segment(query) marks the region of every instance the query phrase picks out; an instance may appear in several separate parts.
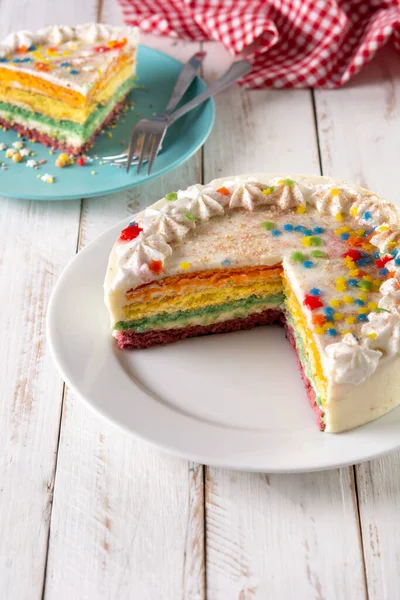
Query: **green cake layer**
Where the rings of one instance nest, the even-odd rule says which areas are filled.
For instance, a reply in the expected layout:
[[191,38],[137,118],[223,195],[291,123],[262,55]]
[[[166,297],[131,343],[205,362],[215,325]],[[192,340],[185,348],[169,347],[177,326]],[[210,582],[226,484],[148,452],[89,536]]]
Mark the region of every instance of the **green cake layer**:
[[96,105],[98,106],[91,114],[85,123],[81,124],[68,120],[62,120],[58,121],[42,114],[38,112],[34,112],[22,107],[4,102],[0,102],[0,117],[9,122],[19,124],[27,128],[36,130],[59,140],[67,141],[70,143],[82,143],[82,141],[90,138],[106,119],[108,114],[113,110],[114,106],[120,102],[134,85],[135,77],[131,77],[124,82],[113,96],[108,103]]
[[217,321],[226,320],[237,318],[246,318],[251,312],[259,312],[267,308],[277,307],[282,305],[284,301],[284,293],[261,297],[253,295],[247,298],[224,304],[207,306],[197,309],[185,311],[177,311],[173,313],[161,313],[150,317],[127,321],[120,321],[113,327],[117,330],[133,330],[138,333],[153,329],[157,329],[179,328],[196,325],[209,325]]

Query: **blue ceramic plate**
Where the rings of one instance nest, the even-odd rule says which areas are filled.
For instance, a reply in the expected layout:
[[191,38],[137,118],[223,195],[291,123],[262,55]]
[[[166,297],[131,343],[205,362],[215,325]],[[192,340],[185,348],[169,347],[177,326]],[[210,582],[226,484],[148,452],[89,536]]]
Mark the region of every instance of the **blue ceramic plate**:
[[[147,176],[146,164],[138,177],[135,166],[128,175],[124,169],[100,163],[101,157],[120,153],[127,145],[132,127],[139,119],[160,112],[165,108],[176,80],[182,68],[182,63],[159,51],[140,45],[138,52],[138,88],[132,91],[130,98],[136,104],[119,119],[115,128],[107,130],[98,137],[88,156],[93,158],[93,162],[88,162],[83,166],[74,165],[63,168],[56,167],[55,161],[60,152],[49,153],[49,149],[40,144],[27,141],[24,146],[35,153],[34,159],[48,161],[37,169],[27,167],[26,162],[14,163],[11,158],[5,158],[5,151],[0,151],[0,160],[8,169],[0,169],[0,195],[25,199],[46,200],[62,200],[102,195],[129,188],[159,176],[177,167],[194,154],[205,141],[211,131],[214,119],[214,102],[210,100],[177,121],[169,130],[163,143],[163,149],[155,161],[151,175]],[[202,79],[196,78],[185,96],[184,101],[189,100],[204,90],[206,85]],[[0,142],[10,147],[12,143],[20,140],[14,131],[5,132],[0,130]],[[54,177],[54,184],[45,183],[38,177],[48,173]]]

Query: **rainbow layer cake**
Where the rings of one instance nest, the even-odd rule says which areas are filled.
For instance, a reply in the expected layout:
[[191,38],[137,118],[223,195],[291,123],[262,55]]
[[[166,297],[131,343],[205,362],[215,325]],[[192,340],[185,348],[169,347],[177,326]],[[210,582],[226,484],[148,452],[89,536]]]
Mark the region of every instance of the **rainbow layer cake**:
[[390,203],[365,189],[323,177],[259,176],[243,176],[230,180],[216,180],[205,186],[195,185],[183,191],[170,192],[161,200],[138,215],[122,231],[111,252],[105,283],[105,296],[117,345],[120,349],[146,348],[204,334],[228,332],[271,323],[281,323],[295,351],[310,401],[317,414],[319,427],[327,432],[341,432],[376,419],[400,403],[400,231],[398,210]]
[[113,27],[97,24],[87,24],[73,28],[65,26],[49,26],[35,33],[24,31],[11,34],[0,44],[0,126],[14,129],[26,137],[74,155],[84,152],[92,145],[96,134],[120,112],[135,82],[136,52],[139,37],[137,29],[126,27]]

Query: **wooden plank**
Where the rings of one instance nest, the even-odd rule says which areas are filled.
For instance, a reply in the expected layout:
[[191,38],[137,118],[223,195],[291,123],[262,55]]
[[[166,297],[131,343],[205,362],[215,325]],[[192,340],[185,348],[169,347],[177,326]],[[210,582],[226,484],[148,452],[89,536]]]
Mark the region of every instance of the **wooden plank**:
[[[211,600],[263,598],[315,598],[332,599],[348,597],[355,599],[365,598],[365,590],[361,548],[358,532],[357,511],[351,469],[301,475],[270,475],[232,472],[217,468],[206,468],[206,525],[207,597]],[[217,117],[213,132],[205,146],[204,175],[206,181],[221,175],[271,171],[319,173],[319,164],[310,91],[305,90],[283,91],[246,91],[235,87],[217,97]],[[219,73],[215,66],[222,70],[230,60],[217,49],[210,58],[211,66],[206,65],[206,74],[216,77]]]
[[[191,600],[201,600],[205,597],[204,576],[204,496],[202,467],[161,453],[101,419],[68,393],[66,397],[61,432],[51,528],[45,598],[121,598],[160,599],[183,598]],[[184,165],[156,181],[125,192],[84,202],[81,227],[81,245],[85,244],[117,221],[153,202],[164,194],[166,189],[184,188],[201,177],[201,157],[200,153]],[[173,49],[178,58],[185,60],[197,49],[199,45],[180,44]],[[119,22],[114,3],[105,2],[102,17],[109,23]],[[170,40],[165,40],[165,50],[170,50]]]
[[[319,117],[323,170],[367,187],[386,196],[400,206],[397,182],[398,158],[400,151],[400,142],[398,134],[400,126],[400,68],[398,55],[388,47],[354,80],[354,84],[334,92],[322,91],[316,92],[316,104]],[[373,600],[392,600],[400,597],[400,524],[396,516],[400,508],[400,487],[399,474],[400,452],[357,467],[356,472],[369,598]]]
[[[0,327],[2,331],[0,377],[2,382],[0,409],[0,443],[2,450],[2,468],[0,472],[0,487],[3,493],[0,508],[1,535],[0,540],[0,567],[1,597],[16,600],[41,598],[45,571],[50,516],[52,502],[63,384],[57,374],[49,354],[45,334],[45,317],[50,293],[62,269],[76,251],[80,206],[80,202],[31,202],[0,198],[1,277],[0,300],[3,309],[0,315]],[[2,0],[1,5],[0,40],[12,30],[37,28],[51,22],[72,22],[78,9],[78,1],[61,4],[48,1],[16,3],[11,0]],[[80,16],[86,20],[93,19],[95,12],[94,1],[79,5]]]

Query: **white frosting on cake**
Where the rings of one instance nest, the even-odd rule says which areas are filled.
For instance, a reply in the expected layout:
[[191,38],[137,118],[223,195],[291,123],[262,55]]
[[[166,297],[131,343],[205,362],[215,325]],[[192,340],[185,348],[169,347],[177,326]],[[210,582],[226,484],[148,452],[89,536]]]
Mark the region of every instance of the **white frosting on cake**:
[[230,192],[229,207],[230,209],[239,208],[245,208],[248,210],[254,210],[255,206],[262,204],[269,204],[273,202],[268,196],[263,194],[263,190],[267,187],[265,185],[261,184],[254,178],[249,178],[246,180],[237,179],[225,181],[222,186]]
[[206,221],[213,217],[224,214],[224,210],[223,206],[227,204],[225,197],[214,190],[211,186],[205,187],[198,184],[190,187],[184,191],[179,191],[176,206],[177,213],[181,207],[183,209],[182,214],[187,214],[186,219],[190,221],[190,217],[196,220]]
[[342,214],[348,214],[349,210],[353,203],[359,199],[359,195],[356,189],[350,186],[345,185],[337,186],[334,184],[323,184],[317,186],[311,197],[311,202],[315,202],[315,206],[320,214],[328,214],[335,215],[339,213]]
[[364,346],[357,340],[355,336],[349,333],[344,336],[340,342],[329,345],[324,349],[329,359],[327,362],[329,369],[333,375],[335,381],[340,384],[347,384],[358,385],[374,372],[382,355],[381,351],[371,350]]
[[389,358],[399,353],[400,347],[400,316],[397,310],[393,308],[390,312],[373,312],[368,315],[368,322],[362,328],[362,333],[364,337],[365,346],[371,349],[380,351],[385,358]]

